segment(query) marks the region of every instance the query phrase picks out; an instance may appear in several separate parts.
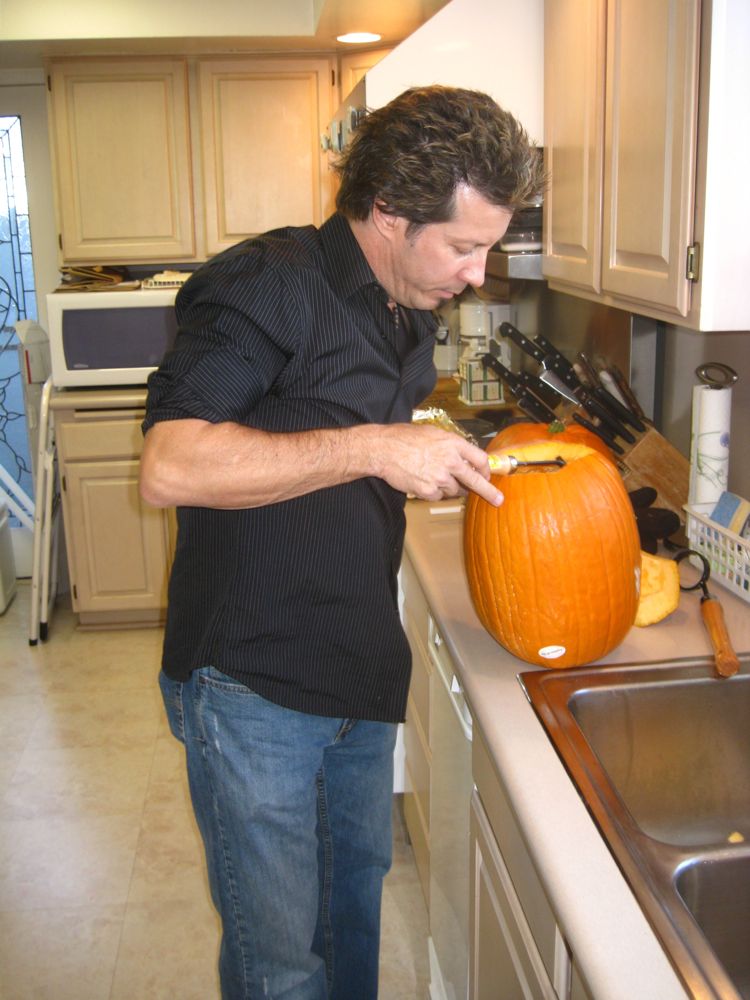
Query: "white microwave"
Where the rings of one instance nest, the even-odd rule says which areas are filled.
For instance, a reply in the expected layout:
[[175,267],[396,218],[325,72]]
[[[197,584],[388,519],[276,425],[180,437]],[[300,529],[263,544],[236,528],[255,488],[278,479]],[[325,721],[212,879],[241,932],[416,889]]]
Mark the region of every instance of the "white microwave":
[[140,289],[123,291],[57,292],[47,296],[48,332],[53,385],[60,388],[102,386],[142,385],[173,343],[176,335],[176,322],[174,306],[177,288],[165,289]]

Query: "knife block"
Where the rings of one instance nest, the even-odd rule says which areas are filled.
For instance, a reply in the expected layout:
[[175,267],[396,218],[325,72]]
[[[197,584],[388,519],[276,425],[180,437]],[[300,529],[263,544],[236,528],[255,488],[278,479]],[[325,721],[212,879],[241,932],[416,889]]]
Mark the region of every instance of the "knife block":
[[629,492],[644,486],[653,487],[658,492],[654,506],[670,509],[680,517],[681,523],[685,523],[684,505],[688,502],[689,476],[689,460],[651,426],[638,436],[635,443],[624,445],[624,454],[617,457],[617,463],[626,488]]

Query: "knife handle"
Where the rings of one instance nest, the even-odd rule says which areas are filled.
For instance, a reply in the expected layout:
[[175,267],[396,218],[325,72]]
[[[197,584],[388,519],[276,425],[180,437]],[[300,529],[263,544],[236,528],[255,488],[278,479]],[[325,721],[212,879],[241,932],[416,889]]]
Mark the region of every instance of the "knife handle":
[[597,426],[579,414],[574,412],[572,415],[573,420],[585,428],[599,437],[611,450],[617,454],[624,455],[624,449],[608,434],[601,428]]
[[534,339],[535,343],[544,351],[545,356],[553,356],[559,363],[561,368],[567,371],[575,374],[573,366],[555,346],[541,334],[537,334]]
[[545,356],[545,352],[536,344],[525,336],[511,323],[505,321],[500,326],[500,335],[511,340],[525,352],[540,363]]
[[635,438],[626,427],[606,409],[606,407],[588,390],[581,388],[577,393],[582,405],[593,415],[599,418],[611,434],[619,436],[630,443],[635,443]]
[[609,369],[615,381],[626,400],[631,410],[642,422],[646,423],[647,418],[638,401],[628,381],[616,365],[611,365]]
[[613,415],[639,432],[644,432],[646,429],[645,425],[625,406],[607,390],[605,386],[601,386],[591,390],[594,396],[610,409]]
[[716,670],[721,677],[729,677],[737,673],[739,669],[739,663],[737,655],[732,646],[730,637],[727,630],[722,606],[717,599],[710,596],[704,596],[701,600],[701,614],[714,651]]
[[557,414],[552,410],[540,399],[534,395],[530,390],[520,389],[515,390],[511,389],[511,391],[515,397],[519,407],[524,413],[531,417],[534,421],[547,424],[554,422],[558,419]]
[[539,377],[527,372],[520,372],[518,375],[520,382],[553,410],[559,402],[559,394],[548,386]]

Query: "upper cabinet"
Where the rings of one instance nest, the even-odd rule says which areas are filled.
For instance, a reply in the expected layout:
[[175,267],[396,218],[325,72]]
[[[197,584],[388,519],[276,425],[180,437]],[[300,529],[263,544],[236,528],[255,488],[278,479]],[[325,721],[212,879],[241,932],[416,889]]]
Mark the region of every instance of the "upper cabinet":
[[204,200],[206,250],[209,255],[233,245],[246,236],[285,225],[320,224],[332,209],[331,196],[332,187],[327,162],[320,140],[330,120],[332,109],[331,63],[326,59],[288,59],[278,60],[199,60],[198,77],[201,130],[201,154]]
[[51,122],[55,159],[62,263],[165,263],[204,259],[245,238],[281,225],[320,224],[332,209],[333,179],[319,140],[331,117],[333,98],[332,61],[325,58],[251,58],[188,60],[63,60],[53,62],[50,70]]
[[88,261],[181,260],[195,256],[192,204],[191,167],[187,72],[184,60],[119,60],[55,61],[49,71],[52,143],[57,183],[57,203],[63,261]]
[[339,84],[338,93],[339,102],[343,101],[371,68],[392,51],[389,47],[371,50],[347,52],[340,55],[338,80]]
[[750,16],[743,0],[577,0],[553,0],[545,4],[545,147],[551,181],[545,202],[544,273],[551,287],[694,329],[750,329],[750,298],[729,278],[745,255],[743,245],[747,219],[732,218],[723,202],[736,182],[734,209],[747,216],[747,196],[732,159],[747,163],[736,145],[749,142],[740,122],[748,117],[744,97],[750,85],[744,50],[750,37]]

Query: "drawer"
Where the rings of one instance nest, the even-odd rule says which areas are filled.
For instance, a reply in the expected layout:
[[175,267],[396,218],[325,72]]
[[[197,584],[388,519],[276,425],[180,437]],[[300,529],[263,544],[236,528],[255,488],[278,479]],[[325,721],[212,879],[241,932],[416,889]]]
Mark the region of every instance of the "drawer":
[[430,686],[432,671],[432,664],[425,648],[425,642],[417,637],[418,627],[414,624],[409,609],[405,606],[403,614],[403,624],[412,653],[412,669],[410,685],[410,697],[413,702],[413,708],[419,719],[422,731],[429,740],[430,728]]
[[430,849],[429,836],[418,801],[413,793],[406,792],[404,796],[403,805],[404,818],[407,828],[411,844],[418,876],[425,900],[428,913],[430,902],[430,878],[429,874],[430,858]]
[[408,613],[413,629],[414,636],[427,650],[429,621],[430,616],[428,606],[423,592],[415,571],[408,557],[404,554],[400,574],[401,588],[403,596],[403,605],[404,613]]
[[549,977],[554,978],[557,928],[555,916],[532,861],[525,843],[486,747],[480,733],[475,732],[472,747],[472,764],[475,786],[508,870],[510,877]]
[[131,458],[140,456],[143,443],[141,425],[144,415],[144,410],[129,411],[112,411],[80,412],[72,415],[56,415],[56,442],[63,461]]
[[410,694],[408,701],[404,729],[405,764],[407,779],[406,786],[415,797],[422,815],[425,828],[429,833],[431,753],[426,736],[416,715],[413,701]]

